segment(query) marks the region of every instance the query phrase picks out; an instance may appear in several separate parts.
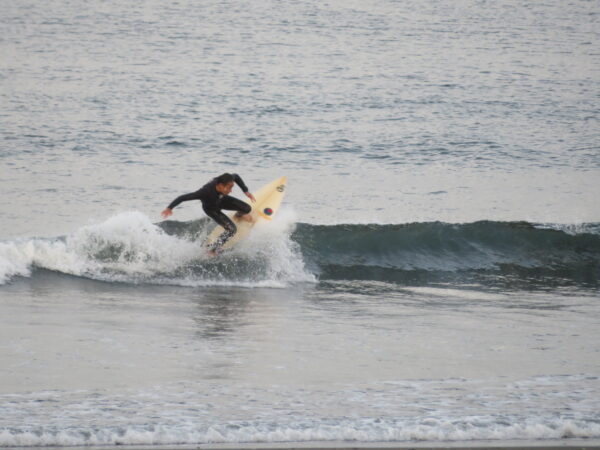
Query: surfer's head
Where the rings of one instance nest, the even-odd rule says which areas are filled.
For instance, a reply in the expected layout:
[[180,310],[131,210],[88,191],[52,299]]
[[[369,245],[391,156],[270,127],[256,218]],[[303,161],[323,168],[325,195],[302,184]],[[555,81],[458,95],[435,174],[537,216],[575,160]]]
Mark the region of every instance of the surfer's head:
[[224,195],[229,195],[233,189],[234,183],[234,176],[228,173],[225,173],[216,178],[217,185],[216,183],[216,191]]

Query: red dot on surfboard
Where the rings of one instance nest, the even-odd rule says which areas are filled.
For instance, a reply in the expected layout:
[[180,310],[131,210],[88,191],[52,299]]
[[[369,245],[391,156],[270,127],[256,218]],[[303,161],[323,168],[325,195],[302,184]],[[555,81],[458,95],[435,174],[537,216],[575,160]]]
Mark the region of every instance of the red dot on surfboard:
[[270,208],[265,208],[263,211],[265,214],[269,216],[273,214],[273,210]]

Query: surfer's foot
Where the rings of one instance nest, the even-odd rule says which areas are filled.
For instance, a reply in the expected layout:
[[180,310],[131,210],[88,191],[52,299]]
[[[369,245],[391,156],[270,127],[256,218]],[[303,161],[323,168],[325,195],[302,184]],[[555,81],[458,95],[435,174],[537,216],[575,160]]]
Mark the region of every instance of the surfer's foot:
[[254,219],[251,214],[246,214],[242,215],[237,215],[238,218],[245,221],[250,223],[254,222]]
[[220,252],[216,250],[213,249],[208,251],[208,255],[211,257],[217,257]]

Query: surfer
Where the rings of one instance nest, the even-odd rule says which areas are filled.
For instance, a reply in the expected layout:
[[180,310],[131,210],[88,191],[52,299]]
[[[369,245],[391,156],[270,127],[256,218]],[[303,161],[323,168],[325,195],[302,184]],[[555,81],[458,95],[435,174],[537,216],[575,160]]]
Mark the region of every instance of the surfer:
[[239,175],[235,174],[224,173],[210,181],[197,191],[182,195],[173,200],[165,210],[161,214],[165,219],[173,214],[173,208],[185,201],[194,200],[200,200],[205,213],[218,224],[222,226],[225,230],[213,245],[209,248],[209,255],[214,256],[218,253],[220,248],[237,232],[237,228],[234,222],[221,211],[226,210],[236,211],[236,217],[249,222],[254,221],[250,213],[252,209],[250,205],[236,198],[229,196],[235,183],[241,188],[244,193],[252,202],[256,201]]

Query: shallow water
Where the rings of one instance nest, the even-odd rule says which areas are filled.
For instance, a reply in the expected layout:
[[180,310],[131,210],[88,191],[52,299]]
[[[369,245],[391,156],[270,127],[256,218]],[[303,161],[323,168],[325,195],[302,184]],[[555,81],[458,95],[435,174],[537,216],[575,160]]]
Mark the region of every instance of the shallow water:
[[597,293],[572,289],[535,292],[491,292],[443,287],[407,287],[367,281],[335,281],[284,288],[139,286],[91,281],[40,270],[31,277],[20,279],[3,288],[3,361],[2,408],[4,445],[158,444],[204,442],[273,442],[332,440],[372,441],[509,439],[558,439],[568,437],[597,437],[598,349]]

